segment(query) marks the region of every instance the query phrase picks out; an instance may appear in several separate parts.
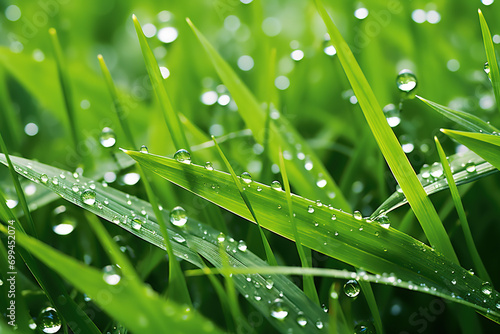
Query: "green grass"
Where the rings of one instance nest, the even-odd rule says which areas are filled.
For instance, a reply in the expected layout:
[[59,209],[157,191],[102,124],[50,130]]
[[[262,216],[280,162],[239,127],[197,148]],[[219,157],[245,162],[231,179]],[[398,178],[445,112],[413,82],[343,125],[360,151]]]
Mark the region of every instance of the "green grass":
[[[488,6],[465,1],[443,2],[431,7],[411,2],[366,1],[363,5],[347,1],[219,1],[188,4],[126,1],[110,4],[97,2],[58,4],[52,9],[33,3],[0,6],[6,18],[0,53],[0,219],[0,306],[6,315],[13,249],[15,253],[17,331],[2,316],[0,332],[41,333],[49,320],[43,310],[55,308],[57,333],[342,333],[459,332],[491,333],[499,330],[500,304],[496,255],[500,157],[499,72],[497,58],[500,30],[497,2]],[[416,73],[418,87],[409,94],[399,91],[394,80],[404,67]],[[399,123],[387,122],[383,106],[395,104]],[[104,127],[113,128],[115,143],[99,142]],[[182,148],[190,151],[190,161],[178,162],[173,155]],[[432,22],[437,10],[439,22],[416,23],[421,9]],[[349,280],[356,280],[355,297],[342,287]],[[353,16],[359,5],[370,11],[365,19]],[[34,20],[46,14],[47,23]],[[16,244],[11,243],[14,227]],[[487,60],[489,73],[482,68]]]

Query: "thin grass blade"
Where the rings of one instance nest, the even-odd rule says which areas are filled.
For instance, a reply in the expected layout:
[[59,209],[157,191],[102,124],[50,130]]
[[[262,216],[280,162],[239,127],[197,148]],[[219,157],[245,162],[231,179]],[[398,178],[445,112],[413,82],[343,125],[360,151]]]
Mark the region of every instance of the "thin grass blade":
[[483,263],[475,245],[462,202],[460,198],[460,195],[456,186],[451,169],[443,149],[437,137],[434,137],[437,149],[450,191],[460,220],[469,254],[471,257],[480,277],[485,280],[491,282],[491,279]]
[[478,117],[472,114],[460,111],[452,110],[452,109],[434,102],[426,99],[417,95],[416,97],[423,102],[444,116],[468,130],[475,132],[495,133],[500,131],[496,127],[484,121]]
[[488,77],[490,78],[492,84],[497,105],[500,112],[500,72],[497,61],[493,42],[489,28],[483,14],[479,8],[478,11],[483,39],[483,41],[485,48],[489,69]]
[[314,0],[320,15],[327,27],[332,43],[337,51],[338,57],[347,76],[370,128],[392,172],[414,211],[431,245],[439,252],[458,263],[458,261],[450,240],[432,204],[420,183],[412,167],[392,130],[389,126],[376,98],[372,90],[351,51],[324,7],[320,0]]

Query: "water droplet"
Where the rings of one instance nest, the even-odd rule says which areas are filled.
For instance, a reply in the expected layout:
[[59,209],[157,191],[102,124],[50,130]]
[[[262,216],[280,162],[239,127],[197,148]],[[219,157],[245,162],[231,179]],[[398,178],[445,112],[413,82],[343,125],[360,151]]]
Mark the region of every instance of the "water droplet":
[[400,143],[402,148],[405,153],[412,153],[415,147],[413,141],[408,136],[404,135],[402,135],[399,139]]
[[140,230],[142,227],[142,223],[143,223],[140,219],[136,218],[132,220],[132,224],[131,224],[133,229],[138,230]]
[[276,181],[272,181],[271,186],[272,189],[281,191],[282,190],[282,186],[281,186],[280,182],[275,180]]
[[385,215],[381,215],[376,219],[375,220],[380,226],[386,229],[388,229],[390,226],[390,222],[389,218]]
[[353,216],[356,220],[362,220],[362,213],[359,211],[354,211]]
[[240,240],[237,247],[238,247],[239,250],[243,252],[246,252],[247,248],[247,247],[246,243],[242,240]]
[[212,162],[207,161],[205,164],[205,166],[204,166],[206,170],[212,171],[214,169],[213,166]]
[[321,179],[317,181],[316,184],[319,188],[323,188],[327,185],[327,181],[325,179]]
[[116,285],[120,282],[121,278],[121,276],[119,270],[116,266],[112,265],[108,265],[103,268],[102,273],[103,271],[103,278],[106,283],[110,285]]
[[186,241],[184,237],[179,234],[176,234],[172,237],[176,242],[181,243],[182,243]]
[[54,224],[52,228],[54,232],[59,235],[67,235],[71,233],[74,229],[76,227],[77,223],[76,219],[68,213],[66,207],[63,205],[56,207],[53,211],[53,218],[52,220]]
[[492,285],[488,282],[483,282],[481,288],[481,292],[485,295],[490,296],[492,294],[493,290]]
[[306,326],[308,321],[307,322],[307,318],[302,314],[304,313],[300,312],[296,320],[297,320],[298,325],[302,327]]
[[319,329],[322,329],[324,326],[323,322],[318,320],[315,325],[317,325],[315,326]]
[[148,150],[148,148],[144,145],[142,145],[140,149],[140,152],[143,153],[149,153]]
[[241,174],[241,178],[244,183],[249,184],[252,182],[252,178],[250,174],[248,172],[244,172]]
[[174,155],[174,159],[178,161],[186,164],[190,164],[191,163],[191,159],[190,154],[187,150],[183,149],[179,149]]
[[177,206],[171,210],[170,215],[170,220],[173,225],[181,227],[185,225],[187,221],[188,218],[185,209],[180,206]]
[[225,234],[221,232],[217,237],[218,242],[221,243],[225,241]]
[[437,162],[436,162],[434,163],[433,163],[430,169],[430,173],[432,177],[437,178],[441,177],[443,174],[443,170],[441,164]]
[[95,191],[91,189],[86,189],[88,190],[83,191],[81,195],[81,200],[82,200],[84,204],[89,205],[91,206],[95,204],[96,200],[96,193]]
[[314,209],[312,205],[309,205],[308,208],[308,213],[314,213],[315,210]]
[[47,307],[41,311],[37,318],[37,326],[45,333],[54,333],[58,332],[61,327],[61,321],[56,310],[51,307]]
[[457,282],[456,279],[452,279],[451,282],[453,285],[456,285]]
[[407,69],[403,69],[405,70],[400,71],[396,79],[396,83],[398,88],[400,91],[408,93],[415,89],[417,85],[417,79],[413,72]]
[[40,177],[40,181],[44,184],[46,184],[47,183],[49,179],[47,175],[46,174],[42,174]]
[[114,146],[116,142],[116,138],[115,133],[112,129],[108,127],[104,127],[100,135],[99,140],[101,144],[103,147],[108,148]]
[[375,333],[369,328],[371,327],[361,324],[359,324],[355,326],[354,330],[354,334],[370,334]]
[[472,173],[476,172],[476,166],[474,162],[472,161],[470,161],[466,163],[465,168],[468,173]]
[[267,279],[265,283],[266,288],[269,290],[273,288],[274,284],[274,283],[271,279]]
[[346,282],[343,288],[345,294],[349,297],[353,298],[358,296],[360,292],[360,288],[359,283],[355,280],[350,280]]
[[401,120],[400,116],[400,112],[398,108],[393,104],[387,104],[383,109],[384,114],[388,123],[390,127],[395,127],[400,124]]
[[288,310],[282,299],[278,298],[272,303],[270,308],[271,312],[271,316],[279,320],[283,320],[287,317],[288,313]]
[[79,191],[79,187],[77,183],[74,183],[72,187],[73,192],[77,193]]
[[490,76],[490,67],[488,62],[485,62],[484,67],[483,66],[484,71],[488,76],[489,78]]
[[430,166],[426,164],[424,164],[420,170],[420,174],[423,179],[428,179],[430,176]]

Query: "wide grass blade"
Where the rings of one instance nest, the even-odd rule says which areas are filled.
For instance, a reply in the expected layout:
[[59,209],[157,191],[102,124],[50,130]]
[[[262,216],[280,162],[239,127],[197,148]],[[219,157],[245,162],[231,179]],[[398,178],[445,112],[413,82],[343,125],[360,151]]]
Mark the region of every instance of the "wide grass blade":
[[429,106],[444,116],[468,130],[475,132],[495,133],[500,131],[489,123],[484,121],[478,117],[472,114],[460,111],[452,110],[452,109],[434,102],[426,99],[417,95],[416,97]]
[[333,45],[337,51],[338,57],[347,76],[370,128],[391,170],[407,199],[422,227],[430,243],[437,251],[442,253],[453,261],[459,263],[450,240],[430,200],[426,194],[392,130],[389,126],[376,98],[372,90],[351,51],[324,7],[320,0],[315,1],[319,13],[326,25]]
[[[448,161],[453,172],[453,177],[456,184],[461,185],[469,183],[490,175],[499,171],[494,166],[472,151],[455,154],[448,157]],[[427,194],[430,195],[443,190],[448,189],[448,184],[442,172],[442,166],[436,162],[432,166],[424,165],[418,175],[419,180]],[[386,214],[408,203],[403,192],[397,190],[376,209],[370,217],[372,220],[383,214]]]
[[164,80],[161,74],[160,69],[153,53],[147,41],[137,17],[134,14],[132,17],[143,55],[150,80],[163,113],[164,118],[176,149],[190,149],[181,125],[178,114],[174,111],[169,97],[167,93],[163,82]]
[[500,112],[500,72],[497,61],[493,42],[489,28],[483,14],[479,8],[478,11],[483,39],[483,41],[485,48],[489,69],[488,77],[490,78],[492,84],[497,105]]
[[471,257],[480,277],[485,280],[491,282],[491,279],[483,263],[475,245],[469,226],[469,225],[461,199],[460,200],[460,195],[456,186],[451,169],[443,149],[437,137],[434,137],[437,149],[450,191],[460,220],[464,235],[468,251]]
[[[270,107],[274,119],[269,122],[268,154],[273,162],[278,164],[280,147],[287,156],[287,169],[293,184],[301,194],[326,202],[333,202],[334,206],[350,211],[350,206],[333,179],[321,161],[307,143],[282,115],[274,108]],[[263,145],[266,133],[265,128],[266,120],[268,116],[255,97],[227,63],[188,18],[188,23],[206,51],[224,85],[227,87],[238,107],[238,111],[245,122],[247,127],[251,129],[254,137],[257,142]]]
[[[49,267],[62,276],[79,290],[91,296],[92,300],[111,316],[116,319],[135,332],[144,333],[223,333],[212,323],[205,319],[194,310],[163,300],[150,288],[142,284],[138,284],[133,278],[123,275],[117,284],[108,284],[105,280],[101,271],[87,266],[33,238],[20,234],[16,238],[20,245],[28,250]],[[8,233],[4,226],[0,226],[0,232]]]
[[492,164],[495,168],[500,169],[500,156],[499,152],[500,140],[500,135],[491,135],[487,134],[466,132],[442,129],[441,131],[453,139],[462,144],[466,146],[480,156],[485,160]]
[[[417,240],[392,228],[386,229],[374,222],[356,218],[351,215],[324,204],[320,206],[315,202],[298,196],[292,196],[296,223],[303,245],[352,265],[380,275],[394,274],[398,278],[414,282],[416,290],[430,293],[439,290],[451,300],[470,305],[483,312],[487,311],[497,317],[495,307],[496,291],[494,299],[484,298],[481,287],[484,282],[444,256]],[[173,159],[137,152],[127,151],[127,153],[145,167],[157,173],[168,180],[248,220],[253,220],[230,175],[216,170],[207,170],[201,166],[180,163]],[[253,181],[251,185],[246,187],[246,194],[263,227],[294,241],[293,231],[286,213],[279,208],[287,201],[285,192],[273,189],[269,186]],[[453,279],[458,284],[452,284]],[[315,209],[311,212],[310,207]]]
[[[151,205],[147,202],[82,176],[75,177],[72,173],[37,162],[15,157],[11,157],[17,173],[28,179],[45,186],[68,201],[117,225],[132,234],[159,248],[165,249],[165,244]],[[327,316],[319,306],[315,304],[294,284],[287,278],[281,275],[237,275],[233,276],[235,286],[248,302],[282,333],[292,328],[295,333],[314,333],[320,331],[314,324],[318,321],[326,324]],[[217,268],[222,268],[218,237],[220,232],[189,217],[183,229],[171,225],[167,227],[173,250],[176,257],[189,262],[199,268],[206,268],[200,255]],[[243,241],[237,242],[227,235],[224,244],[231,267],[264,267],[268,265],[251,252]],[[271,316],[270,308],[277,299],[281,299],[288,309],[289,315],[282,321]],[[96,201],[93,205],[84,204],[81,198],[82,192],[95,187]],[[309,323],[304,327],[298,325],[295,318],[302,313]],[[59,180],[57,186],[52,182],[43,183],[42,178],[44,174],[53,181],[54,176]],[[168,220],[169,211],[162,210],[163,218]],[[141,215],[132,216],[130,211],[141,212]],[[5,157],[0,154],[0,161],[6,165]],[[231,186],[235,186],[231,178],[229,179]],[[141,211],[146,211],[144,216]]]

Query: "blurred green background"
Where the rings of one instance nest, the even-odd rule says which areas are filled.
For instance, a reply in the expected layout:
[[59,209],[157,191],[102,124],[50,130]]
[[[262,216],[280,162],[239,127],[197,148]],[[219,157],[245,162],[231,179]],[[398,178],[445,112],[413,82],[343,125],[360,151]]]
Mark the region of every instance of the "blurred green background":
[[[70,170],[78,168],[76,155],[91,156],[98,162],[94,169],[83,171],[88,177],[106,169],[125,143],[98,65],[97,54],[103,55],[121,92],[136,138],[146,145],[151,153],[172,156],[174,149],[151,87],[131,18],[132,13],[137,16],[166,78],[165,83],[175,109],[206,135],[232,136],[223,144],[236,172],[249,171],[255,179],[267,183],[276,178],[277,166],[262,166],[262,147],[253,141],[238,113],[235,105],[185,20],[188,16],[233,67],[260,101],[273,103],[310,143],[339,184],[353,207],[368,215],[395,189],[395,181],[384,163],[328,38],[326,30],[311,1],[216,0],[212,1],[100,1],[40,0],[36,1],[0,1],[0,127],[11,153]],[[418,100],[403,100],[395,84],[396,76],[401,69],[411,69],[418,78],[417,94],[441,104],[472,113],[499,126],[500,122],[489,80],[482,68],[486,60],[477,12],[480,7],[488,21],[495,45],[500,43],[500,3],[490,0],[432,1],[335,1],[324,1],[359,62],[381,105],[393,104],[400,110],[400,123],[393,129],[406,150],[415,169],[438,160],[432,138],[437,134],[449,156],[462,148],[438,132],[440,128],[457,128]],[[479,181],[463,197],[480,254],[493,277],[498,277],[496,240],[499,230],[496,206],[500,205],[498,176]],[[387,333],[413,332],[420,327],[409,321],[412,314],[433,301],[430,296],[402,291],[387,294],[387,287],[377,287],[376,295],[389,296],[382,311]],[[75,151],[71,139],[48,31],[51,26],[57,29],[71,77],[78,126],[86,142]],[[458,228],[456,213],[450,212],[444,221],[465,268],[471,267],[461,234],[453,232]],[[435,321],[429,321],[427,330],[450,332],[457,329],[455,315],[446,309]],[[117,145],[112,149],[103,148],[98,142],[102,129],[108,126],[117,131]],[[194,162],[202,164],[204,147],[187,126],[189,141],[195,151]],[[297,259],[285,251],[294,245],[275,236],[284,263],[296,265]],[[141,195],[123,176],[132,170],[124,170],[111,185]],[[37,212],[48,227],[55,207],[61,204],[57,202]],[[437,209],[444,212],[450,196],[443,193],[432,196]],[[44,237],[70,252],[71,239],[59,240],[48,232]],[[415,221],[410,234],[423,240],[423,234]],[[199,307],[210,315],[210,302],[199,298]],[[399,209],[392,217],[395,227],[407,209]],[[233,233],[245,238],[246,228],[234,228]],[[152,285],[165,283],[163,278],[149,278]],[[5,183],[8,175],[3,168],[0,178]],[[237,222],[238,218],[226,215],[228,222]],[[322,258],[314,264],[326,266]],[[129,239],[129,245],[142,242]],[[147,246],[136,245],[147,253]],[[328,266],[343,266],[333,261]]]

